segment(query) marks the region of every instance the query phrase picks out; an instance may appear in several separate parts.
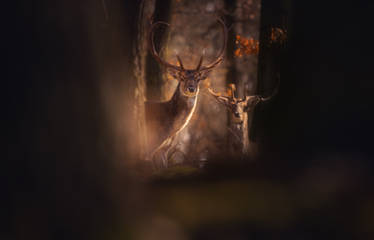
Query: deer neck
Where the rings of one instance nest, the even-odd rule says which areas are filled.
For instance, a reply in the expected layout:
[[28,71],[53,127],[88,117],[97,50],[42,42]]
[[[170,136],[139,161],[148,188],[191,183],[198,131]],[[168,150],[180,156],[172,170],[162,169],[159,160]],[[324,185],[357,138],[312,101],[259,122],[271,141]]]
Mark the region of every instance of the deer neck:
[[173,125],[174,132],[177,133],[183,130],[188,124],[189,123],[196,108],[196,104],[198,96],[199,91],[198,87],[196,93],[194,96],[188,96],[183,93],[181,88],[181,84],[179,83],[175,92],[171,100],[172,101],[173,115],[175,116],[175,120]]
[[234,150],[237,154],[239,150],[242,154],[246,154],[248,151],[249,142],[248,129],[248,113],[246,112],[241,113],[243,114],[241,121],[239,121],[235,120],[235,116],[231,113],[230,126],[231,132],[234,136],[231,139],[231,144],[234,149]]
[[167,109],[165,113],[168,117],[166,122],[168,130],[168,137],[152,152],[151,157],[157,152],[165,147],[170,147],[174,141],[174,139],[178,133],[184,129],[189,123],[196,108],[196,104],[199,91],[198,87],[195,96],[187,96],[181,92],[180,83],[179,83],[171,99],[164,104]]

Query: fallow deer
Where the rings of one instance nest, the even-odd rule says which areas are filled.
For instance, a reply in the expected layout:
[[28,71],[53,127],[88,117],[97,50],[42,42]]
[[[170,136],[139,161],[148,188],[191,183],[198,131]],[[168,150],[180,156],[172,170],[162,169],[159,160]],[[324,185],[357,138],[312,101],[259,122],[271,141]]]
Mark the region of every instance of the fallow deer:
[[[175,145],[175,138],[188,124],[194,112],[199,92],[199,82],[206,79],[213,68],[222,62],[227,43],[227,28],[221,19],[217,19],[223,31],[223,45],[217,58],[211,63],[205,66],[203,64],[203,55],[202,55],[196,68],[192,69],[185,68],[180,57],[176,56],[179,66],[170,63],[162,59],[156,50],[154,43],[154,31],[157,26],[161,24],[169,26],[169,23],[159,22],[153,23],[150,28],[149,35],[149,42],[150,52],[158,63],[167,69],[173,78],[177,80],[178,84],[173,95],[170,100],[163,102],[146,101],[145,106],[149,152],[147,159],[153,161],[156,168],[164,168],[168,167],[168,158],[169,152]],[[159,155],[161,161],[155,156]]]
[[218,93],[214,92],[211,88],[207,88],[210,95],[216,99],[218,103],[224,105],[228,109],[229,113],[229,125],[228,129],[230,133],[229,144],[230,149],[231,153],[235,155],[239,153],[243,156],[249,153],[248,121],[248,112],[253,111],[256,105],[261,102],[265,102],[270,100],[277,94],[279,86],[279,80],[278,85],[268,97],[264,97],[259,95],[246,96],[245,98],[235,98],[235,85],[230,83],[228,91],[229,94],[225,95]]

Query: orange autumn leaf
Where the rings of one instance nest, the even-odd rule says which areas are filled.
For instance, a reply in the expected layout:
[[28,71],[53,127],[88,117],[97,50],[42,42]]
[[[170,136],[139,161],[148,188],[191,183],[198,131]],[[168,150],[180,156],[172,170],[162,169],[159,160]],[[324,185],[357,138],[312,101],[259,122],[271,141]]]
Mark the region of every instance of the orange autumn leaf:
[[270,40],[270,44],[278,43],[283,44],[287,39],[287,31],[283,29],[277,27],[273,27],[272,29],[271,27]]
[[242,57],[243,53],[242,53],[241,49],[236,49],[234,53],[234,55],[238,57]]
[[235,84],[232,83],[228,85],[226,92],[227,96],[232,97],[234,97],[234,92],[236,91],[236,87]]
[[253,55],[257,55],[259,51],[259,41],[256,40],[252,38],[246,38],[239,35],[236,35],[236,43],[238,48],[235,50],[234,54],[236,57],[240,57]]

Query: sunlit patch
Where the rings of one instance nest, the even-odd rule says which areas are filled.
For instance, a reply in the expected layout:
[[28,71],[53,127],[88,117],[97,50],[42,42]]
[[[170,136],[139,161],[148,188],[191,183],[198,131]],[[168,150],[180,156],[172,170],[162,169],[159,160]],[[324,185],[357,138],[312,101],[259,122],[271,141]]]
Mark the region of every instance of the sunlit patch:
[[194,113],[196,108],[196,104],[198,97],[197,97],[199,92],[199,88],[197,88],[196,94],[195,92],[196,98],[194,100],[193,107],[185,122],[182,127],[181,127],[177,133],[179,133],[181,131],[187,126],[191,119]]

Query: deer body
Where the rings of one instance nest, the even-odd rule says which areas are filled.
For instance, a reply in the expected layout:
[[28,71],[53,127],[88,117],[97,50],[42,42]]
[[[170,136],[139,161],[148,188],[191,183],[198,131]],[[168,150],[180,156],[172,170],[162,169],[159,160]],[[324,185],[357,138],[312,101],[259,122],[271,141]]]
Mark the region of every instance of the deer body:
[[151,156],[153,156],[162,150],[162,166],[167,167],[167,156],[171,148],[175,146],[175,139],[179,133],[187,126],[196,108],[196,104],[198,96],[199,90],[198,88],[195,96],[190,97],[183,94],[180,90],[180,83],[179,83],[171,99],[165,102],[153,102],[149,101],[145,102],[146,114],[146,120],[148,124],[149,142],[148,143],[150,147],[155,146],[153,151],[151,152]]
[[216,99],[218,103],[224,105],[228,110],[230,116],[228,129],[230,133],[229,144],[230,151],[232,155],[240,154],[245,155],[249,154],[249,150],[250,144],[249,145],[248,126],[248,113],[253,111],[258,103],[267,101],[271,99],[278,91],[278,86],[269,97],[262,97],[258,95],[247,96],[243,99],[237,98],[234,95],[235,89],[235,85],[231,84],[229,93],[231,95],[225,96],[215,93],[212,89],[208,88],[209,93]]
[[249,154],[249,149],[250,145],[249,140],[248,113],[253,111],[254,107],[261,101],[260,97],[256,96],[247,96],[244,101],[237,101],[236,103],[232,102],[235,106],[231,106],[229,113],[230,117],[229,121],[230,125],[229,126],[229,130],[232,136],[229,140],[230,148],[232,154],[240,153],[243,155]]
[[[199,91],[199,82],[206,79],[210,71],[217,65],[222,62],[227,43],[227,29],[222,20],[218,19],[224,34],[224,43],[219,55],[213,63],[203,67],[203,55],[200,59],[199,63],[195,69],[188,69],[184,68],[182,61],[178,55],[176,56],[180,66],[178,66],[168,63],[161,58],[156,50],[153,40],[154,30],[158,24],[168,25],[167,23],[159,22],[153,23],[150,29],[149,40],[150,51],[154,58],[169,71],[169,72],[179,83],[171,99],[165,102],[155,102],[147,101],[145,104],[148,139],[149,154],[147,158],[153,160],[157,168],[168,167],[168,156],[170,151],[175,145],[177,135],[188,125],[195,110]],[[160,165],[157,160],[157,155],[160,155],[161,161]]]
[[[248,113],[243,111],[244,112],[241,112],[239,119],[234,113],[230,112],[229,115],[229,134],[233,136],[229,138],[229,142],[230,148],[231,153],[238,153],[247,154],[249,145],[248,134]],[[242,106],[237,107],[242,109]],[[244,105],[242,104],[240,103],[240,105]]]

